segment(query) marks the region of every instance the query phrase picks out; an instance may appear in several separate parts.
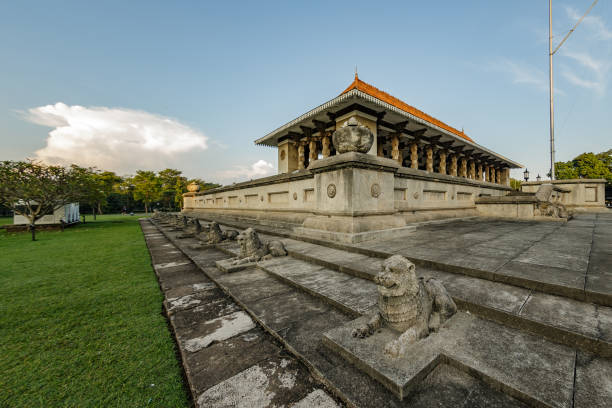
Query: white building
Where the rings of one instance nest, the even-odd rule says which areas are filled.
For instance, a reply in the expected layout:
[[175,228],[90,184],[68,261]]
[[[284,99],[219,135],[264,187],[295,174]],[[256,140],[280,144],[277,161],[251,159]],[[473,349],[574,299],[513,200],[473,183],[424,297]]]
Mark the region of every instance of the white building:
[[[67,224],[79,222],[80,215],[78,203],[69,203],[57,209],[51,214],[47,214],[35,222],[37,225],[52,224],[60,224],[62,219]],[[31,222],[25,217],[14,213],[14,225],[27,225]]]

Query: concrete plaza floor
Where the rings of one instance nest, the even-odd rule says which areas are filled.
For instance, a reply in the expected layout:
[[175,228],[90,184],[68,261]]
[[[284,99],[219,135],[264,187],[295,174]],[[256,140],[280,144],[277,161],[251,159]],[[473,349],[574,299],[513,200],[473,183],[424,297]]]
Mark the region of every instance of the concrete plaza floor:
[[612,306],[612,211],[608,214],[578,214],[567,223],[547,222],[525,222],[494,220],[477,218],[425,225],[419,226],[413,236],[402,240],[365,242],[355,246],[370,250],[381,256],[400,254],[414,260],[446,270],[513,284],[519,286],[597,303]]

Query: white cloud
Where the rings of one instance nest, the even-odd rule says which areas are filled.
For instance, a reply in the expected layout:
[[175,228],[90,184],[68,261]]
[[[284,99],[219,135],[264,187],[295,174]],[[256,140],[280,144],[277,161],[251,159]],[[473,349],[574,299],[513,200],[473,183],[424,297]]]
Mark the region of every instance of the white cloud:
[[[509,76],[513,83],[530,86],[542,91],[548,90],[549,85],[547,73],[544,71],[527,64],[513,61],[507,58],[500,58],[488,64],[486,69],[503,73]],[[555,88],[555,94],[564,94],[564,92],[556,87]]]
[[[603,40],[608,40],[612,39],[612,30],[608,28],[603,19],[599,16],[588,14],[584,19],[582,24],[586,26],[594,33],[596,38]],[[566,5],[566,13],[569,18],[575,22],[577,22],[584,13],[584,12],[579,13],[575,8]]]
[[37,124],[54,128],[49,134],[46,146],[35,152],[36,158],[48,163],[61,164],[78,164],[84,166],[95,166],[101,169],[127,173],[140,169],[161,169],[165,167],[180,164],[177,155],[194,150],[205,150],[207,146],[207,137],[200,132],[170,118],[142,111],[119,108],[71,106],[61,103],[33,108],[22,114],[24,119]]
[[233,169],[217,172],[216,175],[218,179],[228,181],[235,181],[247,179],[259,178],[272,175],[274,171],[274,165],[264,160],[259,160],[250,166],[235,165]]
[[602,92],[602,89],[600,83],[593,81],[588,80],[578,77],[575,73],[568,69],[564,69],[562,73],[563,77],[573,84],[577,86],[598,91],[598,92]]
[[574,71],[566,66],[563,67],[562,76],[571,83],[577,86],[595,91],[598,95],[602,96],[606,93],[608,73],[612,65],[609,61],[600,60],[593,57],[589,54],[585,52],[579,52],[564,50],[562,56],[569,58],[576,62],[591,73],[592,78],[588,79],[579,77]]
[[583,52],[576,52],[564,50],[562,53],[563,56],[568,57],[576,61],[581,65],[591,70],[598,75],[602,75],[609,70],[609,63],[593,58],[590,54]]

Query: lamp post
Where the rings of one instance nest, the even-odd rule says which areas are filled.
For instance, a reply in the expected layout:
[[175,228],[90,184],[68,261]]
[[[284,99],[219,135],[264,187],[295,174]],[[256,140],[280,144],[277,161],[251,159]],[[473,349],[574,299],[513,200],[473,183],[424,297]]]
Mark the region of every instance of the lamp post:
[[523,174],[524,176],[525,181],[527,182],[529,178],[529,173],[528,169],[526,169]]
[[537,175],[536,179],[538,182],[541,181],[541,177],[538,173],[538,177]]

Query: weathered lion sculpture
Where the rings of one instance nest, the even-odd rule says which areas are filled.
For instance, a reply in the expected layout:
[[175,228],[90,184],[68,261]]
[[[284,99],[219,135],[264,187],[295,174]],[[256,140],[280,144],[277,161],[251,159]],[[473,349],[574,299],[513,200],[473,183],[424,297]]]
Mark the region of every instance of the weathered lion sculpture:
[[441,282],[432,278],[426,280],[416,277],[415,265],[400,255],[394,255],[384,261],[381,272],[375,277],[378,293],[378,311],[366,324],[353,330],[352,335],[361,338],[370,336],[377,330],[385,325],[402,333],[399,337],[386,345],[384,352],[391,357],[398,357],[404,354],[406,346],[427,336],[432,331],[437,331],[443,323],[456,313],[457,307]]
[[222,232],[218,223],[214,221],[213,220],[210,224],[208,235],[208,243],[211,244],[215,244],[220,242],[223,241],[224,237]]
[[273,240],[268,242],[262,242],[257,233],[253,228],[248,228],[239,234],[237,238],[240,245],[240,255],[232,261],[232,265],[236,265],[270,259],[273,257],[286,256],[287,252],[282,242],[277,240]]
[[208,239],[207,243],[212,244],[216,244],[221,242],[225,240],[235,240],[239,234],[234,230],[226,230],[224,233],[221,229],[219,225],[216,221],[212,221],[209,226]]

